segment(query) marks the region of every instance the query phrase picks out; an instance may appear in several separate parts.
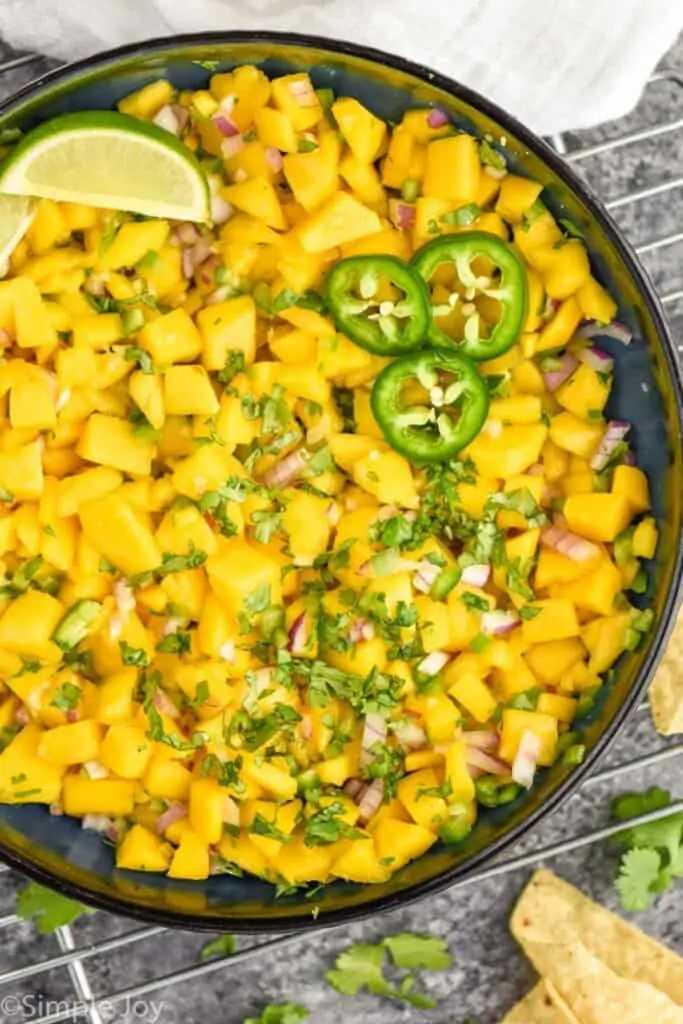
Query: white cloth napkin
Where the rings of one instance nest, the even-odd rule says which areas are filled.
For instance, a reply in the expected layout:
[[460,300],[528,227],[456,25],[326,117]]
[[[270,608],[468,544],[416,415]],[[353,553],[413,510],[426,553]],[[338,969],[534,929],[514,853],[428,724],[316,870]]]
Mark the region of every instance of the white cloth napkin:
[[298,31],[365,43],[418,61],[447,74],[491,98],[541,134],[590,126],[626,114],[637,102],[650,72],[683,28],[683,4],[678,0],[51,0],[0,0],[0,37],[11,45],[69,59],[149,37],[205,30],[262,29]]

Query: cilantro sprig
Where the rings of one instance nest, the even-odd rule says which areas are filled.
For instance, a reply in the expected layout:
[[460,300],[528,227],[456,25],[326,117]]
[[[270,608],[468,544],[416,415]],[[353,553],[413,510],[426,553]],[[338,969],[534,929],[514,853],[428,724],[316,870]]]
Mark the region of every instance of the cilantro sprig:
[[433,1009],[437,1004],[433,998],[425,994],[413,991],[416,980],[415,974],[404,975],[395,985],[385,976],[385,952],[388,951],[395,967],[411,970],[440,970],[451,966],[451,956],[444,941],[435,937],[405,933],[385,939],[376,945],[365,943],[353,944],[338,956],[334,968],[326,973],[325,978],[331,986],[344,995],[355,995],[365,988],[371,993],[405,1002],[419,1009]]
[[[675,878],[683,877],[683,811],[678,811],[654,821],[625,828],[613,840],[623,851],[615,884],[623,907],[627,911],[640,911],[648,908],[657,893],[664,891],[672,884]],[[612,815],[616,820],[626,822],[630,819],[664,809],[673,802],[669,791],[654,786],[643,793],[627,793],[616,799],[612,807]]]
[[82,915],[95,913],[92,909],[79,902],[31,881],[18,895],[16,908],[17,914],[22,920],[32,921],[41,934],[50,934],[60,927],[68,925]]

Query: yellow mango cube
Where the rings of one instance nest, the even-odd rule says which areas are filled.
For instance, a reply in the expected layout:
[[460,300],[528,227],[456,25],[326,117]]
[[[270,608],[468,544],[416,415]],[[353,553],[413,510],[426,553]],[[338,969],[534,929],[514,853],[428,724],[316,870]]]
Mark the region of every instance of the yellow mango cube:
[[75,349],[85,349],[99,351],[103,351],[124,337],[124,330],[122,318],[118,313],[92,313],[74,317],[72,323],[72,342]]
[[467,760],[467,748],[464,740],[456,740],[447,747],[445,758],[445,777],[450,785],[449,799],[455,802],[469,803],[475,799],[475,788],[473,779],[468,769]]
[[179,846],[174,852],[168,872],[169,877],[196,881],[208,878],[210,870],[210,853],[208,844],[197,833],[190,829],[185,832]]
[[219,404],[206,369],[197,365],[168,367],[164,375],[164,406],[169,415],[192,415],[213,416],[218,412]]
[[119,780],[107,778],[95,779],[79,775],[67,775],[64,779],[62,797],[65,813],[81,817],[89,814],[125,817],[132,814],[135,800],[136,782],[128,780]]
[[281,605],[281,588],[279,564],[262,551],[261,547],[253,546],[236,537],[227,541],[219,551],[208,559],[205,567],[208,574],[210,584],[220,601],[235,615],[242,611],[251,594],[262,589],[268,592],[270,605]]
[[84,459],[120,470],[135,476],[149,476],[155,446],[137,438],[131,422],[116,417],[94,413],[87,421],[77,448],[78,454]]
[[398,784],[398,797],[401,802],[414,821],[431,831],[437,832],[440,826],[449,817],[445,798],[424,791],[439,789],[440,781],[434,769],[426,768],[405,776]]
[[346,142],[354,157],[363,164],[371,164],[377,159],[384,144],[387,132],[386,123],[377,117],[354,98],[343,97],[336,100],[332,105],[332,113]]
[[153,220],[124,222],[118,230],[111,244],[107,246],[99,261],[101,266],[108,269],[115,270],[125,267],[132,267],[146,256],[148,252],[157,252],[163,245],[169,234],[170,226],[167,221],[154,219]]
[[52,634],[64,614],[64,607],[57,599],[48,594],[30,588],[11,602],[5,609],[0,620],[0,647],[4,647],[21,655],[40,657],[47,656],[49,660],[54,660],[55,645],[51,643]]
[[14,499],[21,501],[31,501],[41,497],[44,482],[41,445],[37,441],[22,446],[11,452],[0,452],[0,488],[10,493]]
[[38,755],[48,762],[63,765],[81,764],[90,761],[99,760],[102,734],[101,726],[90,719],[70,724],[62,725],[44,732],[41,737],[38,747]]
[[184,309],[176,309],[171,312],[164,314],[149,322],[143,327],[138,336],[139,344],[149,352],[155,364],[161,368],[176,363],[191,362],[201,355],[202,347],[202,338],[195,324]]
[[12,427],[19,428],[30,428],[40,430],[47,430],[55,426],[57,418],[54,395],[49,380],[45,377],[36,376],[19,382],[11,389],[9,403],[9,414]]
[[522,635],[525,643],[532,644],[564,639],[570,637],[578,636],[580,632],[579,624],[575,608],[571,601],[565,599],[549,600],[534,600],[527,607],[538,610],[534,617],[523,619],[522,624]]
[[477,721],[481,723],[488,721],[496,710],[498,703],[486,683],[473,674],[465,674],[449,688],[450,695]]
[[621,464],[616,467],[613,474],[611,491],[615,494],[620,494],[625,497],[632,509],[634,515],[647,511],[651,506],[648,480],[646,474],[638,467]]
[[153,428],[160,430],[164,426],[166,411],[165,412],[164,389],[160,376],[137,371],[131,375],[129,382],[129,390],[131,397]]
[[37,754],[42,732],[38,725],[32,723],[24,727],[8,744],[0,754],[0,802],[10,804],[41,803],[50,804],[59,799],[66,766],[46,762]]
[[378,214],[345,192],[336,192],[323,206],[304,221],[297,230],[300,243],[307,253],[319,253],[378,232],[382,226]]
[[437,837],[433,831],[419,824],[386,819],[379,822],[377,827],[373,829],[373,836],[376,853],[380,863],[390,862],[388,865],[393,873],[398,870],[410,861],[423,855],[436,841]]
[[152,754],[152,746],[144,731],[137,726],[130,724],[113,724],[108,730],[102,744],[100,758],[103,764],[119,777],[127,779],[140,779],[144,774]]
[[116,865],[118,869],[165,872],[169,866],[172,854],[172,849],[167,842],[150,830],[139,824],[135,824],[130,828],[117,848],[116,857]]
[[153,756],[149,762],[142,781],[144,789],[150,796],[168,800],[186,800],[189,794],[192,781],[192,774],[180,761],[170,760],[163,757]]
[[256,313],[254,299],[250,296],[244,295],[211,305],[199,311],[196,318],[197,325],[203,341],[202,364],[208,371],[218,371],[223,369],[230,355],[234,352],[241,352],[247,364],[254,362],[256,350]]
[[572,494],[565,503],[563,512],[570,530],[589,540],[601,542],[611,542],[627,527],[634,513],[632,505],[624,494],[619,493]]
[[85,503],[79,507],[79,516],[84,534],[94,548],[109,561],[116,565],[128,576],[156,569],[161,563],[161,553],[150,529],[130,505],[118,494],[112,494],[103,498]]
[[59,481],[57,492],[57,511],[60,517],[68,517],[77,514],[81,505],[86,502],[100,498],[116,490],[123,482],[122,473],[110,467],[96,467],[71,476],[67,476]]

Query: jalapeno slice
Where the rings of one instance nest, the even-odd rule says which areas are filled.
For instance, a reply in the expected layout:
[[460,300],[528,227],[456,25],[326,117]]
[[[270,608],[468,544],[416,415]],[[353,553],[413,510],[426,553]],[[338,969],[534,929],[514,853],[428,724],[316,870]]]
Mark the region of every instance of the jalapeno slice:
[[427,343],[431,314],[431,302],[428,288],[418,272],[398,258],[388,255],[365,255],[339,260],[327,274],[325,285],[326,303],[338,330],[364,349],[378,355],[401,355],[419,348]]
[[[423,246],[413,257],[412,264],[428,284],[437,271],[449,265],[453,268],[455,280],[445,300],[433,305],[429,337],[432,344],[442,346],[454,346],[476,361],[492,359],[504,353],[517,342],[522,332],[527,313],[527,279],[524,265],[511,247],[497,236],[485,232],[471,231],[436,239]],[[486,257],[494,266],[493,275],[478,275],[472,268],[472,262],[479,257]],[[451,317],[450,334],[439,323],[439,319]]]
[[372,411],[389,444],[413,463],[422,465],[447,460],[469,444],[479,432],[487,416],[489,401],[488,390],[474,363],[469,358],[451,349],[440,348],[427,350],[397,359],[384,368],[375,380],[371,397]]

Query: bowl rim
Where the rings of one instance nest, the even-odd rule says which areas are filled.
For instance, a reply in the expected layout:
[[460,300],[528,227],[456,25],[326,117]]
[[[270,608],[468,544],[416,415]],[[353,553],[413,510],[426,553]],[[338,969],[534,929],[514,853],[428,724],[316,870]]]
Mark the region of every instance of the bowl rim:
[[[36,77],[0,103],[0,119],[50,86],[78,79],[83,73],[115,66],[123,61],[186,48],[257,43],[321,51],[352,57],[404,73],[471,105],[514,135],[539,158],[574,192],[603,230],[633,280],[662,343],[662,352],[673,387],[679,430],[683,434],[683,368],[677,362],[672,334],[660,299],[648,275],[607,209],[589,186],[547,142],[497,104],[454,79],[427,66],[371,46],[326,37],[282,31],[242,30],[183,33],[125,44],[67,64]],[[644,694],[672,630],[683,581],[683,544],[675,550],[672,582],[637,681],[582,764],[569,774],[548,798],[518,824],[466,861],[435,877],[357,906],[323,912],[316,921],[310,912],[293,914],[286,918],[246,918],[155,909],[118,897],[95,893],[76,882],[63,879],[0,844],[0,861],[39,883],[101,910],[168,927],[204,931],[234,931],[241,934],[315,932],[363,920],[377,913],[385,913],[472,881],[480,866],[510,847],[544,818],[555,812],[578,788],[613,742]]]

